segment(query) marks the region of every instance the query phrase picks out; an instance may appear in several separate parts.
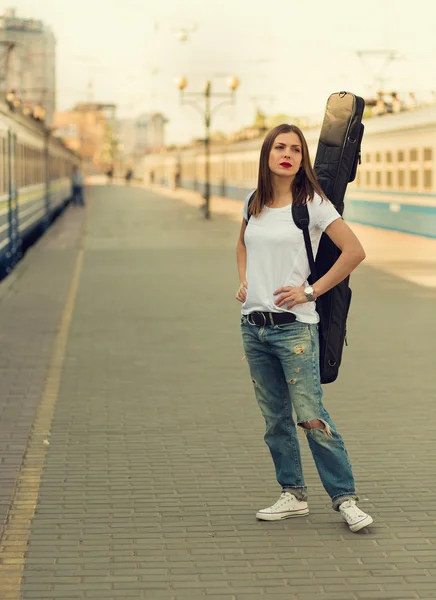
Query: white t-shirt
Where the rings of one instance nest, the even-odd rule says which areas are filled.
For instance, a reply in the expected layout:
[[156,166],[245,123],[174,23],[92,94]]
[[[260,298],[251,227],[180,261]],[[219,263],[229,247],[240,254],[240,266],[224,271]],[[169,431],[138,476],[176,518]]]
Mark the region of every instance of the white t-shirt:
[[[242,304],[242,314],[246,315],[254,311],[275,312],[293,312],[299,321],[306,323],[319,323],[319,318],[314,301],[296,305],[291,311],[273,304],[278,297],[273,295],[274,291],[284,286],[295,286],[308,285],[307,280],[310,270],[302,231],[295,225],[292,214],[292,204],[285,207],[277,208],[264,207],[259,217],[251,216],[245,231],[244,239],[247,253],[247,265],[246,272],[248,285],[246,301]],[[316,255],[322,233],[332,222],[341,217],[331,202],[315,194],[313,201],[307,204],[310,219],[309,230],[314,256]],[[248,202],[252,194],[247,195],[242,211],[243,217],[247,219]]]

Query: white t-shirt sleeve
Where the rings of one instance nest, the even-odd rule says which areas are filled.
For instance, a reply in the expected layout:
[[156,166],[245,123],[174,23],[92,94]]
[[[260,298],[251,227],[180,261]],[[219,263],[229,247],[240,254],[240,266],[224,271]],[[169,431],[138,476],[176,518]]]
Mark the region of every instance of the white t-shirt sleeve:
[[252,190],[247,196],[244,202],[244,204],[242,210],[242,215],[243,217],[247,222],[248,218],[248,207],[249,201],[252,195],[255,190]]
[[341,217],[341,216],[334,206],[329,200],[323,199],[316,193],[313,200],[310,204],[312,209],[311,212],[310,219],[314,226],[324,232],[331,223]]

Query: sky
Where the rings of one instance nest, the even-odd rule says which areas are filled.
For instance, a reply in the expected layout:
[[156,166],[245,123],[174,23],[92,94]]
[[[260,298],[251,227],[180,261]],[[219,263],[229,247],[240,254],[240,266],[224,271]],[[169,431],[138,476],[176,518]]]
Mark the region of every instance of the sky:
[[[212,131],[230,132],[252,123],[256,106],[268,114],[285,113],[291,117],[301,115],[322,115],[329,94],[345,89],[367,98],[375,93],[380,76],[384,81],[385,89],[399,91],[404,98],[410,90],[423,98],[436,88],[436,35],[434,29],[436,2],[432,0],[369,0],[362,2],[343,0],[168,0],[0,0],[0,11],[15,6],[19,17],[41,19],[52,28],[57,39],[57,110],[67,110],[77,102],[89,100],[116,103],[118,117],[135,117],[144,112],[163,112],[167,118],[167,143],[182,143],[203,135],[204,125],[200,112],[187,105],[181,106],[175,79],[183,74],[188,80],[187,92],[202,92],[206,80],[212,80],[212,92],[225,94],[227,77],[235,75],[241,80],[234,105],[222,105],[213,114]],[[395,60],[387,61],[385,56],[378,51],[395,50]],[[186,41],[179,40],[181,30],[187,33]],[[200,96],[196,100],[203,108],[205,100]],[[212,105],[218,105],[223,99],[216,97]],[[360,59],[356,51],[366,51]]]

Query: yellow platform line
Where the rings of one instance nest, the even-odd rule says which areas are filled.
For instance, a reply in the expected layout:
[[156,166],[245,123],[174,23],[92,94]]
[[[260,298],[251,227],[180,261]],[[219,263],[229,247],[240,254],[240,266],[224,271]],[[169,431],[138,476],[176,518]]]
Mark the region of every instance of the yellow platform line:
[[[81,244],[76,259],[73,276],[56,337],[54,341],[49,367],[42,398],[38,407],[17,484],[0,543],[0,598],[6,600],[21,600],[21,585],[24,572],[26,553],[30,536],[32,522],[38,501],[39,491],[49,440],[52,422],[58,397],[69,331],[77,296],[84,259],[84,249]],[[84,227],[81,234],[83,239]],[[86,224],[86,213],[84,218]]]

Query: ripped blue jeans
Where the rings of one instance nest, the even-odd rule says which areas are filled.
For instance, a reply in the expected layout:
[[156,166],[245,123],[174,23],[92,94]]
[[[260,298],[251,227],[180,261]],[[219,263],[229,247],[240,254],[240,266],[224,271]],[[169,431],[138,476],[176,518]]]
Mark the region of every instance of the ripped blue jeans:
[[[242,316],[241,325],[243,343],[257,400],[266,424],[265,441],[269,448],[275,467],[277,480],[283,489],[289,490],[300,500],[307,500],[307,488],[304,481],[296,423],[301,426],[315,420],[323,421],[324,429],[317,427],[304,429],[322,484],[332,500],[333,509],[337,510],[342,502],[350,498],[357,499],[351,465],[343,442],[322,402],[319,367],[319,341],[317,325],[296,322],[279,325],[268,325],[261,327],[250,324],[246,316]],[[294,422],[293,411],[296,417]]]

